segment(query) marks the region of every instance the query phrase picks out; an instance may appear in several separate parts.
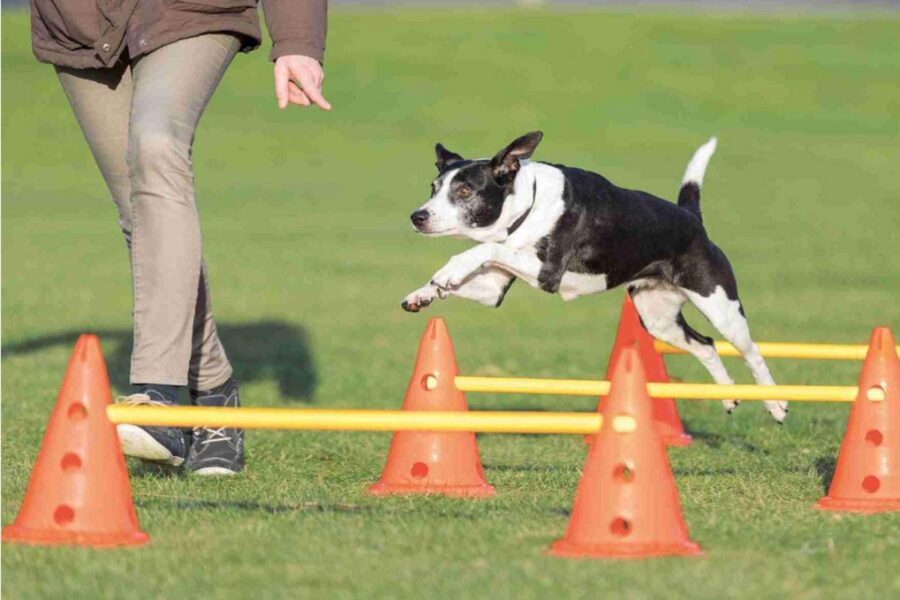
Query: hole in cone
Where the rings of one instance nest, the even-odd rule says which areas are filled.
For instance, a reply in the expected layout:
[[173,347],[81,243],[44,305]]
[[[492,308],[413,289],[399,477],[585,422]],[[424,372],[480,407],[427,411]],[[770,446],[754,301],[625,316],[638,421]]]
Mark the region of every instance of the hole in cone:
[[613,474],[616,479],[623,482],[628,483],[632,482],[635,476],[634,469],[630,465],[624,464],[620,464],[615,467]]
[[632,527],[630,521],[622,517],[615,518],[610,525],[610,530],[615,535],[624,537],[630,534]]
[[883,401],[886,396],[886,391],[884,387],[880,385],[870,387],[867,391],[866,394],[867,399],[871,401]]
[[54,512],[53,518],[56,523],[61,526],[65,526],[73,522],[76,514],[71,507],[67,505],[59,505]]
[[865,437],[866,442],[870,445],[876,447],[881,445],[883,441],[883,435],[878,429],[873,429],[868,431]]
[[68,418],[74,421],[81,421],[87,417],[87,409],[82,403],[76,402],[69,406],[66,413]]
[[422,462],[415,462],[410,471],[411,475],[416,478],[423,478],[427,476],[429,471],[428,465]]
[[436,376],[432,374],[427,374],[422,378],[421,383],[422,387],[427,391],[431,391],[437,388],[438,384],[438,380]]
[[68,453],[63,456],[61,463],[61,467],[64,472],[73,472],[77,470],[82,466],[82,462],[80,458],[77,454],[73,453]]
[[865,491],[869,493],[873,493],[877,492],[880,487],[880,481],[878,477],[870,475],[864,478],[862,482],[862,486]]
[[614,417],[612,424],[614,431],[621,433],[629,433],[634,432],[637,428],[637,421],[632,415],[619,415]]

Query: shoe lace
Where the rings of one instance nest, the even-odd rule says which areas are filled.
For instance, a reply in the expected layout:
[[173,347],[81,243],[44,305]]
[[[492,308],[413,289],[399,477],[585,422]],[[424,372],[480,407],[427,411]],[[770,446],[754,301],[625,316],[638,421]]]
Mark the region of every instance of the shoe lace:
[[116,398],[115,403],[118,404],[135,405],[164,406],[168,406],[168,404],[164,402],[154,400],[147,394],[138,393],[127,396],[120,396]]
[[205,446],[212,443],[231,440],[230,436],[225,431],[225,427],[214,428],[204,427],[195,427],[193,429],[194,439],[201,439],[199,443]]

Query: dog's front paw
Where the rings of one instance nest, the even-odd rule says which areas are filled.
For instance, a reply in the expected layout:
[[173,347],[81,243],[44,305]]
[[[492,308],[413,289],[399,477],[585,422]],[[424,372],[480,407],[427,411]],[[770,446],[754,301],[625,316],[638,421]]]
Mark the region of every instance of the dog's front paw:
[[462,285],[468,277],[481,268],[481,263],[474,261],[469,255],[463,254],[452,257],[447,264],[434,274],[431,280],[431,284],[445,290],[457,288]]
[[401,302],[401,307],[408,312],[418,312],[422,309],[430,305],[439,294],[437,289],[432,284],[421,288],[407,295]]

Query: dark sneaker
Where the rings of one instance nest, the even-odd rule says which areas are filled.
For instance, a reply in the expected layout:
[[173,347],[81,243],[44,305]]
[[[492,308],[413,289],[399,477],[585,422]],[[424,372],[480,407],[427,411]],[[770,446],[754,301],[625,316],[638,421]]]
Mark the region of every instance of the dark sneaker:
[[[137,458],[147,462],[178,467],[184,462],[188,454],[188,442],[182,429],[170,427],[140,426],[127,424],[118,424],[117,430],[123,452],[127,456]],[[166,406],[174,406],[175,404],[163,398],[161,394],[151,390],[147,393],[140,393],[118,398],[116,403],[135,405]]]
[[[185,467],[199,475],[233,475],[244,469],[244,433],[242,429],[228,428],[213,428],[199,427],[193,429],[192,442]],[[230,378],[227,382],[215,389],[208,391],[190,391],[192,405],[215,407],[240,407],[240,401],[238,387],[234,378]]]

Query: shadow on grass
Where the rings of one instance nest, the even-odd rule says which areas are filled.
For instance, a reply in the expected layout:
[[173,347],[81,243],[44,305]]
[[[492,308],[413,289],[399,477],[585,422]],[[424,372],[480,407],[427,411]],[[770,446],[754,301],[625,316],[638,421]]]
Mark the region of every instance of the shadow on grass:
[[690,429],[685,424],[685,428],[695,440],[700,441],[712,449],[718,449],[725,445],[735,446],[746,452],[755,453],[770,454],[769,450],[761,448],[751,443],[744,439],[731,434],[726,437],[718,433],[712,432],[701,431]]
[[338,503],[330,504],[319,502],[307,502],[292,504],[275,504],[246,500],[225,500],[219,501],[186,499],[182,498],[169,498],[139,497],[136,501],[137,506],[144,508],[160,508],[172,510],[236,510],[259,513],[278,514],[297,512],[344,513],[352,514],[377,512],[379,507]]
[[823,492],[827,495],[831,485],[836,466],[836,455],[831,454],[829,455],[822,456],[815,460],[815,466],[817,474],[822,479]]
[[[135,500],[136,506],[141,509],[154,508],[167,510],[210,511],[233,510],[265,514],[316,513],[324,513],[382,515],[420,513],[451,518],[457,520],[477,520],[479,516],[456,510],[434,512],[435,506],[427,504],[427,500],[441,501],[442,497],[416,497],[423,500],[412,507],[392,505],[381,502],[377,504],[356,504],[313,501],[294,503],[269,503],[250,500],[199,500],[187,498],[168,497],[138,496]],[[400,497],[400,501],[406,504],[408,498]]]
[[567,467],[559,465],[541,465],[519,464],[498,464],[484,463],[483,466],[486,470],[504,472],[533,472],[552,473],[569,469]]
[[[284,321],[265,320],[255,322],[236,324],[218,324],[218,331],[239,382],[245,382],[272,379],[276,379],[282,397],[290,401],[311,402],[317,384],[317,373],[307,332],[304,328]],[[93,330],[99,336],[104,348],[111,380],[114,386],[123,391],[130,390],[129,379],[130,355],[132,344],[132,331],[123,329]],[[3,345],[2,352],[4,357],[28,354],[59,346],[72,347],[82,331],[68,331],[35,338],[17,343]]]

